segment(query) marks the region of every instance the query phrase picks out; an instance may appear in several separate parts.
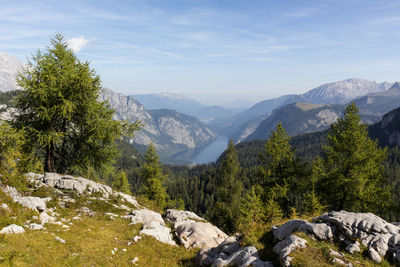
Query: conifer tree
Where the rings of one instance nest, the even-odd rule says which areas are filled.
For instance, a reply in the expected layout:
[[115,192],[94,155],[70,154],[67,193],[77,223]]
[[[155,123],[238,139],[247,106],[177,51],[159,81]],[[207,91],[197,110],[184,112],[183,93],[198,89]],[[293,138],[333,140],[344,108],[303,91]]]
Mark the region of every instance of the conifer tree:
[[145,162],[141,167],[141,173],[142,177],[145,182],[144,187],[144,192],[147,197],[151,200],[155,200],[158,207],[164,209],[166,205],[168,196],[166,189],[163,185],[164,180],[167,178],[163,175],[159,161],[159,158],[156,152],[152,142],[146,151],[145,156]]
[[323,162],[321,157],[319,157],[315,160],[311,173],[311,191],[304,194],[304,212],[309,215],[312,216],[320,215],[325,208],[325,206],[321,204],[320,200],[315,190],[316,184],[318,183],[318,179],[321,179],[324,174],[323,173]]
[[296,188],[300,178],[296,171],[296,160],[294,151],[289,142],[291,137],[286,132],[281,123],[279,123],[271,134],[265,146],[265,154],[262,159],[264,163],[262,170],[264,178],[264,192],[268,193],[274,190],[280,190],[274,193],[274,197],[268,196],[265,198],[271,207],[279,205],[285,213],[289,214],[289,206],[294,204],[294,199],[296,196]]
[[131,185],[128,180],[124,171],[120,171],[114,178],[112,184],[113,189],[129,195],[131,194]]
[[238,227],[241,231],[245,231],[245,229],[252,228],[256,225],[262,223],[265,219],[265,213],[264,206],[262,200],[263,190],[260,185],[255,185],[249,190],[242,199],[240,205],[240,214],[238,220]]
[[229,233],[233,233],[236,229],[236,224],[239,214],[240,202],[242,189],[242,185],[238,178],[240,167],[234,144],[232,140],[230,140],[228,147],[221,162],[217,172],[217,186],[216,203],[213,212],[213,221],[220,227]]
[[327,137],[327,145],[323,147],[324,161],[324,174],[320,180],[320,186],[325,194],[325,198],[329,200],[330,208],[337,210],[345,209],[351,211],[370,211],[372,207],[378,204],[382,190],[382,180],[383,162],[386,156],[386,149],[380,149],[376,141],[371,140],[368,136],[367,127],[361,120],[358,114],[358,109],[353,101],[346,109],[343,117],[338,119],[336,123],[332,124]]
[[49,172],[72,173],[84,174],[90,167],[99,172],[105,167],[110,165],[117,152],[115,140],[125,134],[132,136],[134,131],[138,129],[139,123],[120,122],[112,119],[114,112],[108,103],[98,101],[98,97],[102,90],[100,79],[94,70],[90,67],[88,62],[79,61],[73,51],[69,49],[61,34],[56,34],[51,40],[51,45],[44,51],[39,51],[34,55],[26,68],[18,77],[18,85],[25,89],[17,98],[16,105],[18,112],[15,124],[19,129],[24,129],[30,149],[43,158],[44,171]]

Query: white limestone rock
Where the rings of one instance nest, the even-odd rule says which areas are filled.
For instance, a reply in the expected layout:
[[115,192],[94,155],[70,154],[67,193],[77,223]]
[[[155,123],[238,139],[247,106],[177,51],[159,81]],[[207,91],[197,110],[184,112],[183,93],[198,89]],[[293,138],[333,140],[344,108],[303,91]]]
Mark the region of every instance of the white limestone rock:
[[5,203],[3,203],[0,205],[0,209],[1,208],[7,211],[11,211],[10,210],[9,206]]
[[150,223],[154,221],[154,222],[158,222],[160,225],[165,226],[165,223],[160,213],[155,212],[147,209],[139,209],[141,210],[137,210],[133,211],[126,216],[123,217],[131,220],[133,224],[141,223],[141,224],[145,225]]
[[186,221],[182,221],[175,224],[175,232],[180,241],[186,249],[193,248],[201,248],[205,247],[210,248],[215,247],[222,243],[228,236],[218,228],[210,223],[206,222],[197,222],[190,220]]
[[360,244],[357,240],[355,243],[352,243],[346,246],[345,250],[349,253],[352,254],[356,252],[360,252],[361,251],[360,248]]
[[313,235],[320,240],[329,240],[333,238],[333,235],[331,227],[324,223],[311,223],[307,221],[295,219],[296,220],[291,220],[287,222],[281,226],[275,229],[273,234],[274,234],[275,239],[279,240],[283,240],[289,236],[294,232],[298,231]]
[[199,216],[193,212],[180,210],[168,209],[166,212],[165,216],[169,222],[170,221],[172,223],[176,223],[187,220],[206,221],[205,219]]
[[25,233],[25,231],[22,226],[19,226],[15,224],[12,224],[8,226],[3,228],[0,232],[0,234],[18,234]]
[[40,230],[44,229],[43,225],[35,223],[31,223],[30,225],[29,223],[29,229],[32,230]]
[[257,249],[254,246],[240,247],[239,242],[239,238],[236,236],[229,237],[223,242],[219,246],[212,248],[208,249],[204,248],[199,251],[196,257],[196,262],[198,266],[238,266],[243,267],[247,266],[264,267],[273,267],[272,263],[267,261],[267,262],[262,261],[259,257]]
[[290,266],[292,258],[288,256],[293,252],[293,251],[299,248],[303,248],[306,247],[306,240],[294,235],[291,235],[279,242],[275,245],[273,250],[275,254],[277,254],[283,266]]
[[66,244],[66,241],[57,236],[54,238],[61,243]]
[[143,226],[143,229],[138,233],[141,234],[151,236],[155,238],[157,240],[163,243],[176,246],[177,245],[175,241],[173,240],[171,232],[171,229],[165,226],[160,224],[159,222],[153,221],[149,223],[148,223]]
[[380,263],[381,261],[381,257],[377,251],[372,248],[369,248],[368,250],[368,254],[371,260],[377,263]]
[[45,198],[33,197],[27,196],[29,197],[23,196],[16,190],[16,188],[10,186],[1,187],[1,189],[9,196],[13,199],[13,201],[23,206],[33,210],[43,211],[46,210],[46,202],[50,201],[52,199],[49,197]]

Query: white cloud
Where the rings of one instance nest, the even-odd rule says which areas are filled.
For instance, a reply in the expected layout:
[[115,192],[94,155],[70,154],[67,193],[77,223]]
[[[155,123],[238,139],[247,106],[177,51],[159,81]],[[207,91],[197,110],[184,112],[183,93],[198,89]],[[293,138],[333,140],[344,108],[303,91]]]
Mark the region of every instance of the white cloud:
[[81,37],[77,37],[73,38],[67,40],[68,47],[74,51],[76,53],[82,50],[89,42],[89,40],[84,38],[82,35]]

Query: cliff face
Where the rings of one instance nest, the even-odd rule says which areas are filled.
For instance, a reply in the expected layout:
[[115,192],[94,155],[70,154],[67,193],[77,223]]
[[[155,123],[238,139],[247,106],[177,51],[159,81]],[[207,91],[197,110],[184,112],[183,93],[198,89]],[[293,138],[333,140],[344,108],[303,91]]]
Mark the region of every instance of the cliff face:
[[373,125],[369,128],[370,136],[375,139],[379,139],[379,144],[382,146],[387,146],[391,147],[396,146],[400,146],[400,108],[397,108],[386,114],[385,114],[380,122]]

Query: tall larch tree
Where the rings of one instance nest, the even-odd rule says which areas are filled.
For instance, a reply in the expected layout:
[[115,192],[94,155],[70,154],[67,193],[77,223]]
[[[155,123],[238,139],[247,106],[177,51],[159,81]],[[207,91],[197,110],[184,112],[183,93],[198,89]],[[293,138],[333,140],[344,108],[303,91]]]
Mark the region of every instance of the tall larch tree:
[[18,111],[15,122],[16,127],[24,130],[32,150],[42,157],[45,172],[76,173],[84,174],[88,167],[99,171],[110,163],[117,153],[115,140],[123,135],[131,135],[140,127],[138,122],[133,123],[116,121],[112,119],[114,112],[108,103],[97,101],[102,89],[100,79],[95,70],[91,68],[88,62],[81,62],[67,45],[61,34],[56,34],[51,40],[50,46],[44,51],[38,51],[32,58],[25,69],[18,77],[18,85],[25,90],[17,97],[16,104]]
[[340,210],[345,209],[351,211],[369,211],[380,202],[379,200],[384,192],[382,175],[383,169],[383,162],[386,157],[386,149],[379,148],[376,140],[374,141],[369,138],[366,124],[362,122],[358,113],[358,109],[354,102],[345,109],[343,117],[338,119],[336,123],[332,124],[327,137],[327,145],[323,147],[324,165],[324,172],[319,183],[325,198],[329,201],[330,209]]
[[238,177],[240,169],[238,158],[234,144],[232,140],[230,140],[228,147],[224,154],[217,171],[217,186],[216,201],[212,217],[214,222],[228,233],[232,233],[236,230],[238,217],[240,213],[240,204],[242,188],[242,184]]

